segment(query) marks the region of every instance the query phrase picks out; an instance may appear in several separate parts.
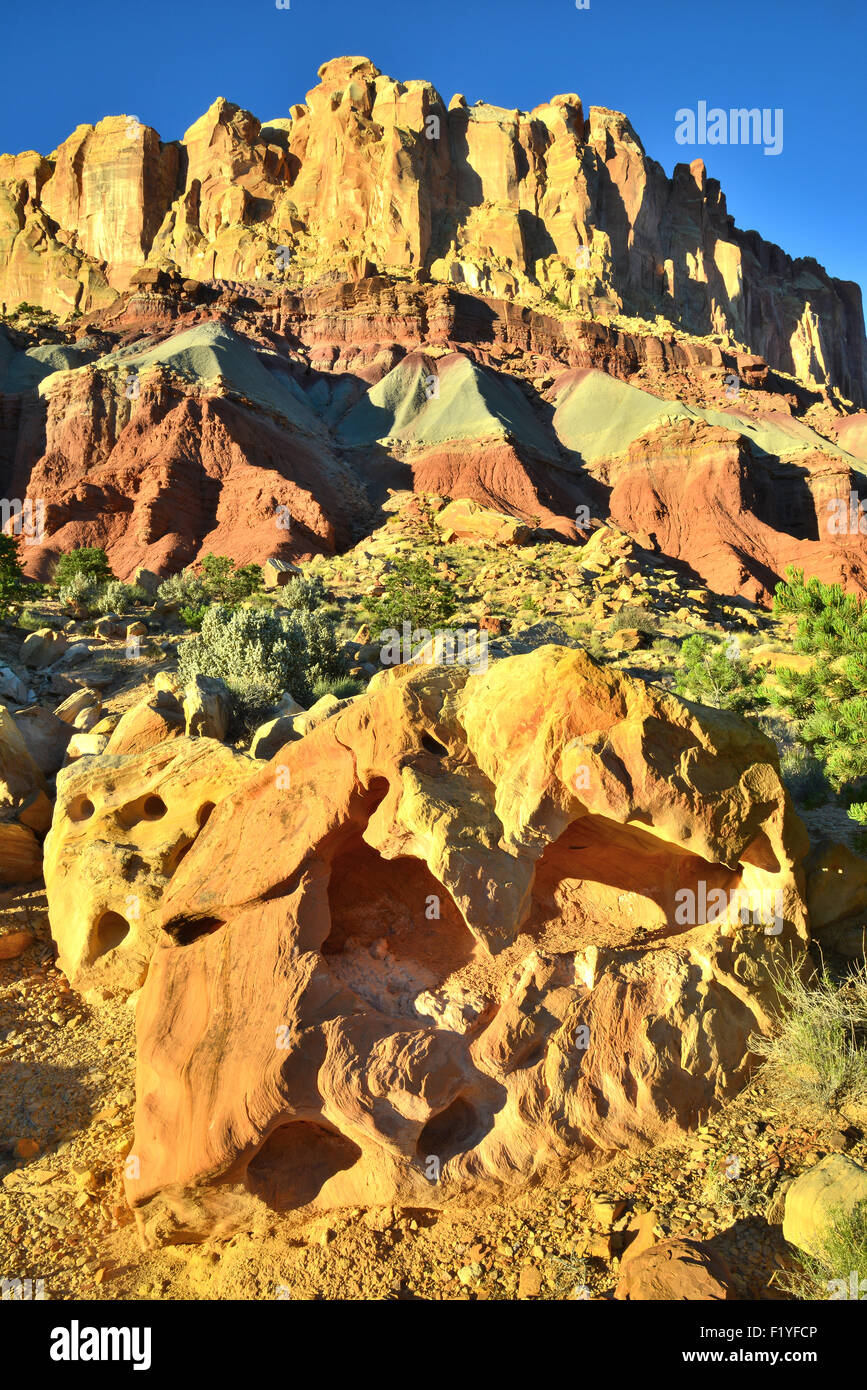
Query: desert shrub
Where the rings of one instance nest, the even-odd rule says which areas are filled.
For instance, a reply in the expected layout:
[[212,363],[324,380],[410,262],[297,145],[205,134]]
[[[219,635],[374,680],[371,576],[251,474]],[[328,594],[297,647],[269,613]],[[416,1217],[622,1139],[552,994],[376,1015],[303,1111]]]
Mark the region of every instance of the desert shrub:
[[5,620],[13,604],[21,600],[24,590],[23,574],[19,556],[19,536],[0,534],[0,620]]
[[805,983],[796,969],[789,965],[778,968],[774,981],[781,1007],[772,1037],[753,1036],[750,1046],[765,1062],[765,1076],[770,1092],[782,1108],[792,1104],[836,1110],[850,1098],[867,1096],[867,965],[856,970],[839,986],[824,970],[813,983]]
[[122,614],[128,611],[146,597],[143,590],[137,586],[127,584],[117,580],[113,580],[98,587],[92,605],[94,611],[99,614]]
[[58,596],[61,602],[84,608],[89,613],[94,612],[97,599],[101,587],[100,581],[84,572],[72,573],[64,584],[59,587]]
[[260,566],[253,564],[237,567],[229,557],[209,554],[200,559],[201,578],[207,592],[213,602],[230,605],[239,603],[262,588],[262,571]]
[[291,617],[276,615],[257,608],[231,609],[223,605],[211,605],[204,614],[200,632],[183,643],[179,653],[178,674],[183,684],[198,674],[221,677],[231,690],[241,711],[259,710],[275,704],[287,689],[301,704],[311,699],[313,685],[318,681],[345,675],[346,664],[337,649],[335,631],[321,615],[301,612]]
[[790,566],[786,581],[778,586],[774,598],[775,612],[797,616],[794,649],[817,658],[807,672],[779,666],[775,674],[778,688],[769,692],[772,705],[785,711],[794,722],[802,741],[823,765],[830,784],[849,804],[853,820],[867,821],[862,793],[867,785],[867,745],[863,736],[867,715],[867,612],[863,599],[845,592],[840,585],[828,585],[814,578],[804,582],[803,571]]
[[627,605],[612,618],[609,625],[609,631],[614,632],[625,629],[634,629],[654,637],[659,635],[659,628],[652,616],[642,607]]
[[43,321],[57,322],[57,314],[40,306],[31,304],[22,300],[11,312],[8,316],[11,320],[20,317],[37,319]]
[[[763,1211],[767,1204],[768,1190],[768,1179],[757,1172],[743,1169],[735,1154],[723,1161],[723,1167],[712,1167],[705,1176],[702,1186],[702,1199],[705,1203],[730,1209],[733,1215],[746,1217],[758,1210]],[[737,1160],[733,1165],[731,1159]]]
[[185,569],[165,580],[157,588],[157,599],[163,603],[176,603],[194,608],[204,608],[210,600],[210,596],[202,578],[191,570]]
[[27,607],[18,614],[16,624],[21,630],[29,632],[39,630],[45,626],[45,622],[44,618],[33,612]]
[[[817,1244],[817,1254],[799,1251],[797,1268],[784,1273],[778,1281],[784,1289],[796,1298],[804,1300],[864,1298],[859,1285],[867,1265],[867,1203],[861,1201],[849,1211],[839,1205],[830,1212],[828,1222]],[[852,1270],[856,1272],[856,1287],[853,1293],[851,1277]]]
[[363,606],[370,615],[371,631],[377,633],[389,629],[400,630],[405,620],[414,628],[431,630],[443,627],[456,610],[456,602],[452,586],[421,556],[401,556],[394,558],[391,569],[383,578],[384,593],[378,598],[366,600]]
[[715,641],[695,633],[681,644],[680,654],[683,665],[676,678],[675,687],[677,693],[689,699],[718,708],[741,712],[764,704],[760,678],[740,656],[730,641]]
[[68,588],[73,580],[80,575],[92,580],[98,585],[107,583],[115,578],[108,562],[105,551],[98,547],[79,547],[61,555],[58,560],[52,577],[55,585],[60,589]]
[[333,682],[346,677],[347,660],[338,647],[335,627],[322,613],[299,610],[291,620],[301,631],[307,650],[307,687],[310,692],[318,682]]
[[180,608],[179,613],[182,620],[187,627],[194,631],[200,631],[204,618],[205,614],[208,610],[208,605],[185,605]]
[[326,591],[321,577],[317,575],[305,576],[301,575],[293,578],[279,591],[279,601],[282,607],[292,610],[305,609],[311,611],[325,604],[326,600]]
[[364,682],[352,677],[345,676],[335,679],[321,679],[316,681],[312,688],[312,696],[315,701],[327,694],[333,694],[336,698],[341,699],[362,693],[365,688]]
[[165,603],[177,603],[192,610],[202,609],[209,604],[236,606],[262,590],[262,572],[258,565],[236,566],[229,557],[210,554],[202,558],[199,573],[188,568],[164,581],[158,588],[158,599]]

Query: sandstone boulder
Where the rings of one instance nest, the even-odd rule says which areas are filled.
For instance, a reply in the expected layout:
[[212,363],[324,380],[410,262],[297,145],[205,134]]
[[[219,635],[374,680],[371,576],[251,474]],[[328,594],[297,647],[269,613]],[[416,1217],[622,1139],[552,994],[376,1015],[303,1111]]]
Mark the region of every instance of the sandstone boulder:
[[191,740],[181,736],[123,757],[107,754],[73,764],[59,773],[54,818],[45,845],[45,877],[52,934],[57,944],[60,965],[75,988],[124,995],[142,983],[157,934],[161,899],[166,886],[218,802],[250,775],[253,762],[210,740]]
[[20,659],[24,665],[32,669],[39,669],[51,666],[63,656],[68,647],[68,641],[65,635],[50,628],[43,628],[28,634],[21,646]]
[[824,1241],[837,1216],[849,1217],[858,1204],[867,1205],[867,1169],[844,1154],[835,1153],[828,1156],[793,1181],[786,1192],[782,1234],[789,1243],[815,1256],[821,1256]]
[[98,732],[96,728],[92,730],[73,733],[67,746],[66,759],[66,766],[82,758],[90,758],[101,754],[107,749],[108,735]]
[[821,944],[853,959],[862,958],[867,952],[867,861],[844,845],[832,841],[820,839],[813,845],[804,865],[807,877],[807,899],[811,929]]
[[131,754],[143,752],[165,741],[181,737],[184,733],[184,720],[183,711],[177,699],[169,691],[158,691],[129,708],[122,716],[110,737],[105,751],[112,755]]
[[31,882],[40,876],[42,863],[42,852],[39,842],[31,829],[17,822],[7,821],[0,821],[0,884],[7,885]]
[[467,499],[460,499],[451,502],[435,515],[435,521],[445,541],[459,540],[477,544],[487,544],[493,546],[508,546],[524,543],[531,534],[531,527],[511,516]]
[[15,721],[32,759],[47,778],[53,776],[63,764],[72,732],[70,724],[50,711],[38,705],[33,705],[15,713]]
[[159,585],[162,581],[160,576],[143,567],[138,567],[135,572],[133,578],[133,584],[142,589],[149,599],[155,599]]
[[36,791],[45,791],[46,785],[42,772],[30,752],[18,724],[6,706],[0,704],[0,817],[7,819],[15,817],[20,807],[28,801]]
[[266,722],[255,730],[250,747],[251,754],[258,759],[271,759],[284,744],[295,740],[301,736],[295,728],[293,715],[285,714]]
[[220,678],[198,675],[185,686],[183,697],[183,710],[187,735],[212,738],[221,741],[225,739],[232,719],[233,703],[231,692]]
[[[276,1208],[368,1202],[437,1205],[448,1183],[518,1184],[582,1155],[586,1163],[690,1126],[743,1084],[751,1069],[750,1034],[767,1028],[774,998],[767,966],[807,944],[800,864],[807,840],[780,780],[775,749],[756,729],[731,714],[688,707],[670,695],[595,663],[583,652],[548,646],[471,675],[466,668],[406,668],[383,673],[377,689],[339,709],[223,800],[171,879],[162,907],[162,929],[138,1007],[138,1101],[134,1147],[141,1175],[126,1184],[145,1241],[197,1239],[220,1223],[246,1219],[259,1200]],[[754,908],[752,920],[740,921],[745,898]],[[441,1182],[427,1177],[435,1157]]]
[[54,711],[57,718],[69,724],[75,725],[76,718],[84,711],[88,709],[95,709],[100,712],[102,705],[102,699],[97,691],[84,687],[74,692],[65,699]]
[[636,1301],[678,1301],[689,1300],[726,1301],[735,1298],[732,1275],[722,1258],[701,1242],[690,1239],[673,1238],[659,1243],[635,1255],[625,1266],[615,1292],[616,1299]]
[[8,667],[0,667],[0,699],[10,699],[19,704],[25,704],[28,698],[28,689],[25,683]]

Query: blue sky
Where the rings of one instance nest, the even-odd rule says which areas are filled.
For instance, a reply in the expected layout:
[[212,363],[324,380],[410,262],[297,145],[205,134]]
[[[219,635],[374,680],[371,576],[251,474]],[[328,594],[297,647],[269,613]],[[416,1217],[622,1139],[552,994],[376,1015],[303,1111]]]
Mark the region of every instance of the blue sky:
[[[116,113],[135,114],[167,140],[179,137],[219,94],[246,107],[263,120],[285,114],[315,84],[317,66],[338,54],[364,54],[395,79],[427,78],[448,101],[454,93],[526,110],[557,93],[576,91],[586,105],[609,106],[627,113],[646,149],[670,174],[675,163],[701,156],[726,193],[729,211],[742,228],[754,228],[793,255],[813,255],[832,274],[867,286],[865,216],[863,67],[867,26],[862,0],[826,0],[821,5],[773,0],[747,6],[687,0],[590,0],[590,9],[578,10],[573,0],[295,0],[284,10],[270,0],[150,0],[141,4],[86,0],[76,6],[43,0],[37,5],[6,6],[3,23],[6,54],[0,103],[0,151],[51,150],[78,124]],[[784,140],[780,155],[766,156],[761,146],[719,145],[690,149],[675,143],[675,112],[703,101],[710,107],[783,108]]]

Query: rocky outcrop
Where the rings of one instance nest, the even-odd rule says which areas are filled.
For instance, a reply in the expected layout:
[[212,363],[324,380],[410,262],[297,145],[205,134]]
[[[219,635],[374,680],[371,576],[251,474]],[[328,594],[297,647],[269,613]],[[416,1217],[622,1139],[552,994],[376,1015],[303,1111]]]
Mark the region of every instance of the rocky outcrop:
[[368,1203],[436,1204],[448,1185],[507,1186],[577,1158],[587,1163],[686,1126],[740,1087],[750,1070],[749,1034],[767,1026],[772,997],[765,966],[783,953],[798,956],[807,940],[800,865],[806,837],[781,784],[773,745],[736,716],[695,708],[591,661],[584,653],[548,646],[472,675],[461,667],[397,669],[377,675],[369,690],[284,749],[218,806],[164,891],[161,934],[138,1005],[138,1103],[129,1194],[146,1241],[194,1239],[245,1218],[255,1197],[277,1208]]
[[178,737],[141,751],[85,757],[59,772],[53,821],[45,845],[44,871],[52,934],[57,945],[59,965],[75,988],[103,997],[127,995],[142,984],[158,933],[163,891],[220,800],[247,778],[255,764],[211,739]]
[[356,281],[379,269],[424,276],[486,295],[532,303],[544,300],[605,318],[621,310],[653,319],[657,314],[695,334],[730,334],[769,364],[803,378],[836,386],[859,403],[867,399],[867,359],[859,289],[832,278],[812,259],[795,260],[754,233],[736,229],[720,189],[700,159],[676,166],[671,179],[650,159],[626,116],[562,93],[528,113],[454,98],[448,107],[430,83],[394,81],[365,58],[345,57],[324,64],[305,102],[269,125],[220,97],[178,142],[167,144],[133,117],[115,116],[78,129],[46,160],[31,152],[0,161],[0,300],[12,307],[22,299],[59,310],[96,308],[131,283],[136,266],[146,266],[156,290],[161,272],[192,280],[304,285],[328,275]]

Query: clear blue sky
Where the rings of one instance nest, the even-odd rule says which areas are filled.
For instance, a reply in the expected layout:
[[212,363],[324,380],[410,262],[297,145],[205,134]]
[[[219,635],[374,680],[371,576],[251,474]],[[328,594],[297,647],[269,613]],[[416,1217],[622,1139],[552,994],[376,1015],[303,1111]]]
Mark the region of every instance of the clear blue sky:
[[[0,104],[0,152],[36,149],[48,154],[77,124],[119,113],[135,114],[167,140],[179,137],[219,94],[266,119],[285,114],[316,83],[316,68],[339,54],[365,54],[394,79],[427,78],[447,100],[456,93],[526,110],[557,93],[575,91],[585,103],[625,111],[650,155],[670,174],[676,162],[703,156],[711,176],[719,179],[739,227],[754,228],[793,255],[813,255],[832,274],[867,286],[864,66],[867,32],[863,0],[765,0],[749,5],[686,0],[594,0],[581,12],[571,0],[291,0],[290,9],[279,10],[274,0],[198,0],[87,0],[71,5],[52,0],[13,6],[6,0],[3,27],[5,58]],[[777,157],[751,146],[680,147],[674,140],[676,110],[705,101],[709,107],[783,108],[785,144]]]

